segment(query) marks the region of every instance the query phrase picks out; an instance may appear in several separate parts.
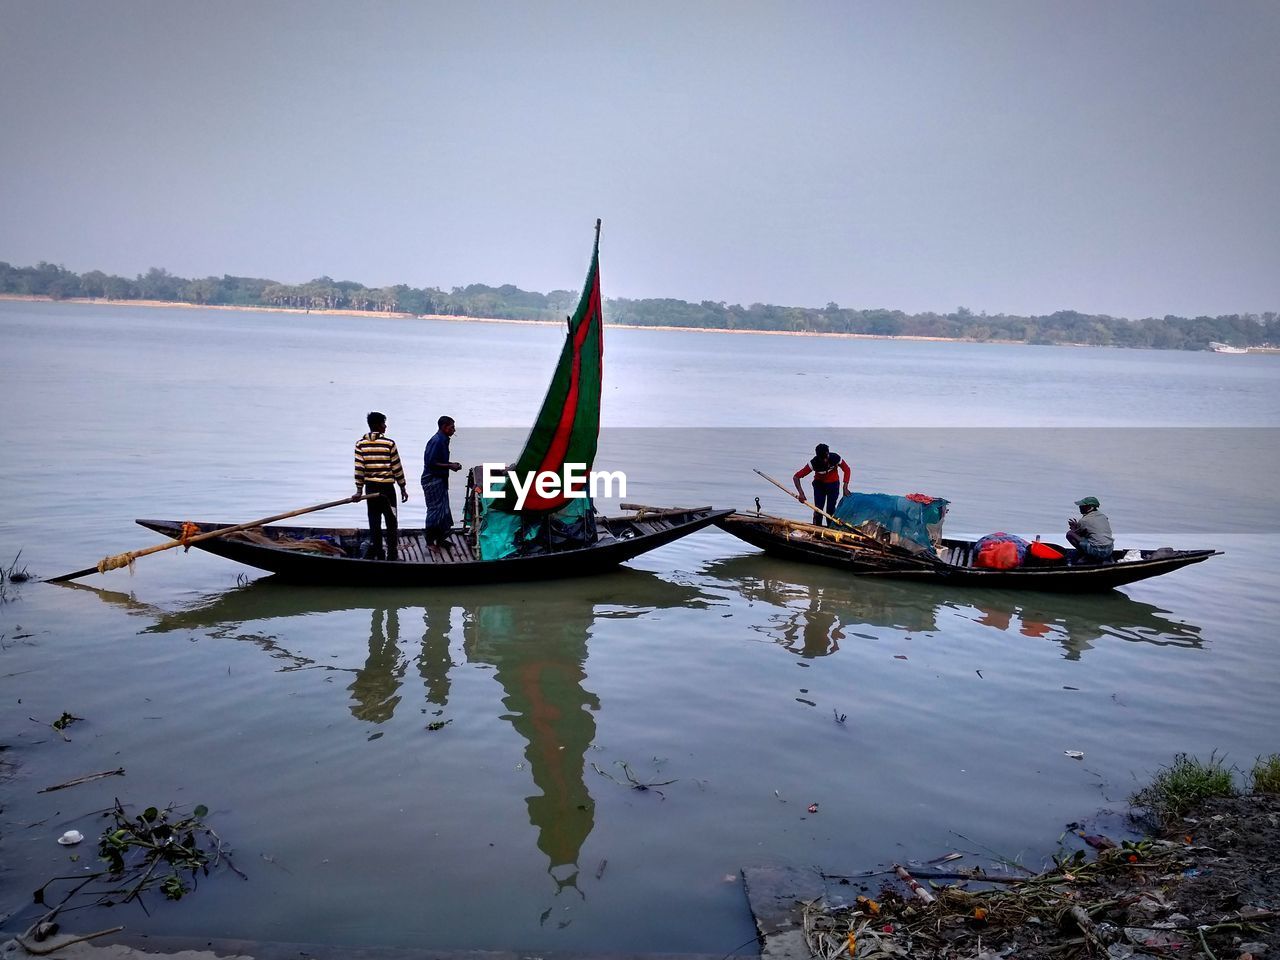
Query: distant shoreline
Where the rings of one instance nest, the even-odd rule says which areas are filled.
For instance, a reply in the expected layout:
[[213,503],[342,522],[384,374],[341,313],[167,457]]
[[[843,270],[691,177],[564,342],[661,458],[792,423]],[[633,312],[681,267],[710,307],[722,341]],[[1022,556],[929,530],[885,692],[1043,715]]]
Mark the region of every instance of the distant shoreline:
[[[51,302],[79,304],[277,313],[326,316],[418,320],[432,320],[452,322],[552,326],[563,326],[561,321],[500,318],[344,309],[316,309],[218,304],[198,304],[180,301],[134,300],[111,300],[103,298],[67,298],[59,300],[43,295],[0,294],[0,301],[31,302]],[[613,329],[667,331],[674,332],[830,338],[834,339],[989,344],[1033,346],[1087,347],[1091,344],[1064,342],[1048,344],[1033,344],[1020,340],[957,338],[911,335],[886,335],[814,331],[754,330],[707,327],[605,323],[606,327]],[[1247,352],[1260,353],[1280,352],[1280,349],[1250,347]]]
[[[103,298],[66,298],[59,300],[43,295],[0,294],[0,301],[39,302],[117,306],[129,306],[296,314],[308,315],[417,320],[432,320],[462,323],[509,324],[563,327],[562,321],[483,317],[344,309],[316,309],[218,304],[197,304],[179,301],[135,300],[111,300]],[[1031,345],[1022,341],[1004,340],[984,340],[906,335],[883,335],[816,331],[754,330],[702,327],[605,323],[609,329],[645,330],[698,333],[834,338],[841,339],[1003,344],[1024,346]],[[1087,346],[1083,344],[1060,343],[1052,346]]]

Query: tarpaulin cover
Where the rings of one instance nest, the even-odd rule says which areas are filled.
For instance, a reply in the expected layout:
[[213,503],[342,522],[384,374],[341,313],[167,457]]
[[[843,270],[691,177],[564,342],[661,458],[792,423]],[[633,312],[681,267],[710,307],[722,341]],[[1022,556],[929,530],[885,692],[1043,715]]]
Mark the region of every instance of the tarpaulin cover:
[[894,543],[935,556],[934,544],[941,536],[941,527],[950,501],[921,495],[899,496],[890,494],[854,492],[842,497],[834,512],[834,516],[843,522]]
[[477,496],[478,516],[477,544],[481,560],[493,560],[516,556],[530,556],[580,548],[597,542],[597,531],[592,501],[588,498],[570,499],[561,509],[548,513],[511,513],[499,508],[495,499]]

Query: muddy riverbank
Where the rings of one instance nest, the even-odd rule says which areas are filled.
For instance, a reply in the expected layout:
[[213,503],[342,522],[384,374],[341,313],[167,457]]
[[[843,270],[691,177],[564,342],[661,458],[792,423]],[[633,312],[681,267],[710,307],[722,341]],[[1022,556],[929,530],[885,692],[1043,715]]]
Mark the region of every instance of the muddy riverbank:
[[1035,874],[1009,862],[974,868],[956,866],[963,858],[903,870],[910,881],[891,867],[869,874],[841,877],[813,872],[767,869],[746,872],[746,884],[763,942],[763,956],[772,960],[850,956],[860,960],[915,958],[922,960],[1058,960],[1077,957],[1135,958],[1164,957],[1247,960],[1280,955],[1280,795],[1256,794],[1212,799],[1149,836],[1119,842],[1103,835],[1066,830],[1063,849],[1050,868]]

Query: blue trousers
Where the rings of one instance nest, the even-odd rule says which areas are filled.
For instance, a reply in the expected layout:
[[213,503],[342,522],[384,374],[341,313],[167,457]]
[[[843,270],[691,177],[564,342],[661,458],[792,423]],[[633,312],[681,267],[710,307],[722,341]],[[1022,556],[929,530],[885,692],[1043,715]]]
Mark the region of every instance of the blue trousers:
[[[814,506],[833,515],[839,498],[840,483],[836,482],[825,483],[814,481],[813,488]],[[824,518],[816,510],[813,515],[813,524],[822,525]]]

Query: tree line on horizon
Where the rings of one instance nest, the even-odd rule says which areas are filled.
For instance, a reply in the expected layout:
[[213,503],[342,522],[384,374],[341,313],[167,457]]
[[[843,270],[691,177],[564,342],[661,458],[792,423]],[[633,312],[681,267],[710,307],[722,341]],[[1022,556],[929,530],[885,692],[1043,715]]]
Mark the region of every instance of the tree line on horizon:
[[[1034,344],[1076,343],[1105,346],[1203,350],[1218,342],[1240,347],[1280,344],[1280,314],[1274,312],[1188,317],[1169,315],[1135,320],[1066,310],[1039,316],[975,313],[962,306],[947,314],[930,312],[911,314],[898,310],[844,308],[833,302],[819,308],[703,301],[697,304],[672,298],[605,300],[605,322],[638,326],[675,326],[714,329],[934,337],[945,339],[1024,342]],[[229,276],[187,279],[156,267],[131,279],[94,270],[82,275],[43,261],[32,267],[15,267],[0,260],[0,294],[46,296],[56,300],[95,298],[115,301],[148,300],[205,305],[331,309],[520,320],[559,320],[574,310],[578,293],[559,289],[545,294],[524,290],[509,284],[497,287],[477,284],[445,290],[398,285],[379,288],[322,277],[295,286],[266,279]]]

